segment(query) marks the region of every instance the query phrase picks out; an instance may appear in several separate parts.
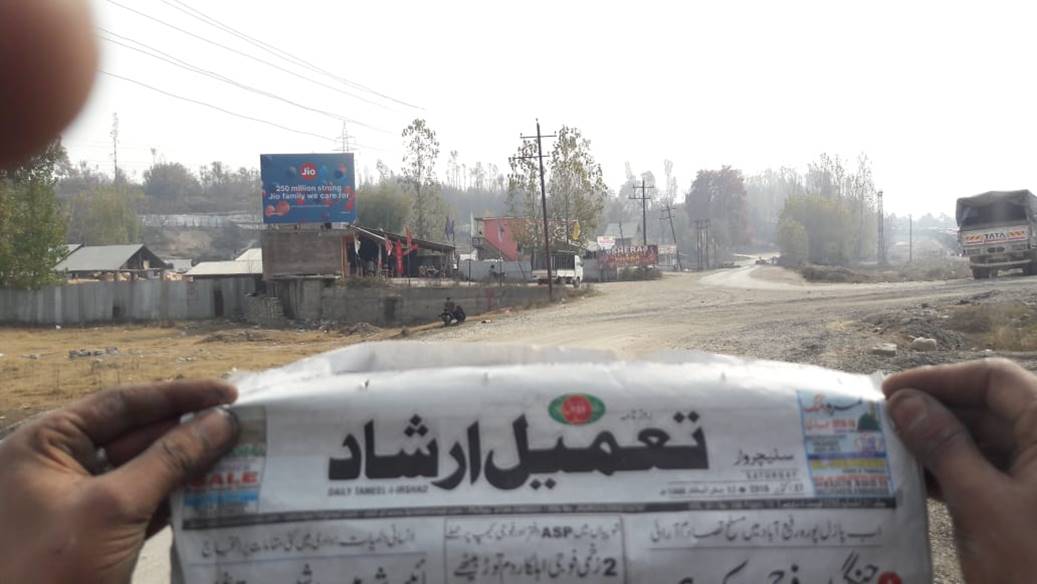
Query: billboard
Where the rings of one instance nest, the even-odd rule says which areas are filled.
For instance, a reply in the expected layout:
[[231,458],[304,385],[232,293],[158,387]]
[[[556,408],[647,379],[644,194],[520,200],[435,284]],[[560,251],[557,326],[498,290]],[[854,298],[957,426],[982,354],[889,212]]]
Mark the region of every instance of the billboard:
[[260,164],[262,184],[262,202],[264,223],[272,224],[325,223],[354,223],[357,218],[355,183],[355,171],[352,153],[336,153],[332,154],[264,154],[260,156]]
[[654,245],[644,246],[637,246],[622,248],[617,247],[605,252],[599,252],[598,257],[600,262],[610,268],[647,267],[656,265],[658,262],[658,246]]

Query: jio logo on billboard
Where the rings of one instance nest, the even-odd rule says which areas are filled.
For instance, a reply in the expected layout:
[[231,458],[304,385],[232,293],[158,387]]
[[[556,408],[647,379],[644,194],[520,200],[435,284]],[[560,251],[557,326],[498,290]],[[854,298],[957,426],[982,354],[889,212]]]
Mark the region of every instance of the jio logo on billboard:
[[299,172],[300,176],[305,180],[312,180],[316,179],[318,173],[316,165],[308,162],[301,165]]

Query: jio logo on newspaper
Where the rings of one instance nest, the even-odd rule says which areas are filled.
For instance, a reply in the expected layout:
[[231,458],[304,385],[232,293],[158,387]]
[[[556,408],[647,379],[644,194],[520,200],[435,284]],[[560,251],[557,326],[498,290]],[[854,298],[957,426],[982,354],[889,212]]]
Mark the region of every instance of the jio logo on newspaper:
[[560,423],[570,425],[584,425],[592,423],[601,418],[605,412],[605,404],[598,398],[589,394],[575,393],[573,394],[565,394],[554,399],[548,407],[548,412],[553,419]]

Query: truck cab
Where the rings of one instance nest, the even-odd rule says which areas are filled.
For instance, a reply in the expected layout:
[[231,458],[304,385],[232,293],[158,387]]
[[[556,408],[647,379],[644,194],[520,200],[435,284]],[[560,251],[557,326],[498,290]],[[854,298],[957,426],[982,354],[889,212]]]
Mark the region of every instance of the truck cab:
[[961,198],[957,201],[956,218],[959,229],[959,240],[965,254],[968,258],[974,279],[982,279],[997,275],[999,271],[1019,268],[1027,275],[1037,275],[1037,197],[1028,190],[1012,191],[992,191],[971,197]]

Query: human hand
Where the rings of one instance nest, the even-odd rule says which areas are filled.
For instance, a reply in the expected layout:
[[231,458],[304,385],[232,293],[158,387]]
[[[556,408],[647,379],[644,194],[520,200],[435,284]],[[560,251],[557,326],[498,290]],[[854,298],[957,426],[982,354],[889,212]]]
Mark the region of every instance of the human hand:
[[[220,382],[194,381],[153,384],[101,392],[41,418],[15,431],[0,444],[0,583],[128,583],[145,538],[162,528],[168,519],[167,495],[187,479],[205,470],[234,445],[239,431],[235,417],[221,408],[207,412],[181,425],[177,422],[183,414],[234,402],[236,389]],[[98,459],[97,450],[103,447],[112,470],[96,475],[106,463]]]
[[1032,583],[1037,573],[1037,377],[1011,361],[999,358],[958,364],[914,369],[888,377],[883,386],[890,414],[907,449],[922,463],[939,488],[932,494],[944,500],[952,518],[963,575],[969,583]]

